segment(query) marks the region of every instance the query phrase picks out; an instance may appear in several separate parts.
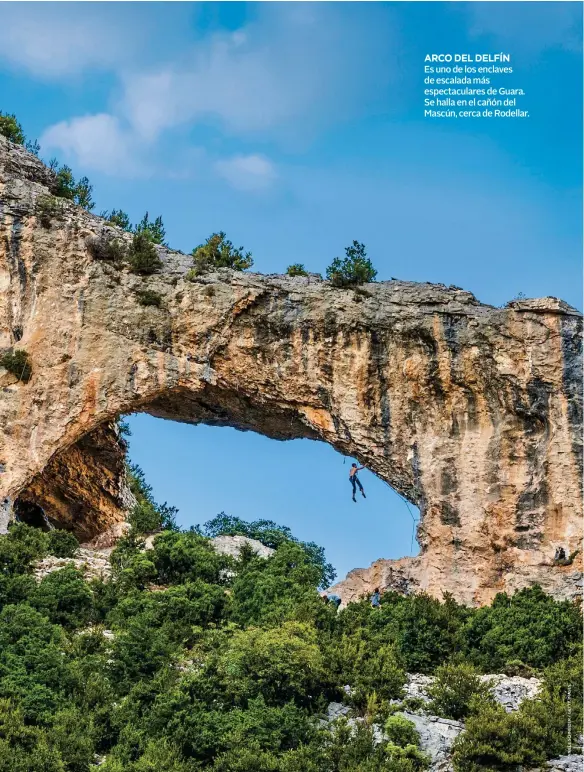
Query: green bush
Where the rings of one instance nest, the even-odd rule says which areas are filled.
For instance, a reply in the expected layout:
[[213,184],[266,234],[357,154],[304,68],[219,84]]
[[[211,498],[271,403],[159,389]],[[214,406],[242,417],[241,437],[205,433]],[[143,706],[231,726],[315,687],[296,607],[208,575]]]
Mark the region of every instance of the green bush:
[[126,212],[120,209],[119,210],[113,209],[110,211],[101,211],[100,216],[110,224],[114,226],[122,228],[125,232],[131,232],[133,229],[129,217]]
[[[136,234],[142,234],[148,237],[150,241],[156,244],[167,246],[164,240],[166,232],[163,223],[162,219],[159,215],[154,221],[150,221],[148,212],[146,212],[142,220],[135,226],[134,230]],[[125,221],[126,216],[125,213],[120,213],[121,215],[120,219]]]
[[480,678],[475,668],[465,663],[445,665],[437,668],[435,675],[435,680],[428,690],[428,696],[432,699],[427,709],[433,714],[456,720],[464,719],[470,714],[473,701],[479,699],[483,702],[489,701],[490,697],[489,687]]
[[30,572],[32,562],[44,558],[48,551],[48,542],[47,535],[38,529],[19,522],[10,523],[7,535],[0,536],[0,575],[16,575]]
[[81,572],[71,565],[48,574],[41,582],[30,600],[32,606],[48,617],[53,624],[60,625],[66,628],[82,627],[88,623],[91,617],[92,603],[92,596],[91,591]]
[[491,606],[482,607],[472,614],[461,631],[461,639],[466,658],[484,672],[505,672],[508,665],[519,660],[531,668],[542,668],[570,655],[574,646],[581,641],[582,632],[580,612],[574,603],[567,601],[557,602],[550,596],[546,595],[540,587],[535,586],[520,591],[511,596],[501,593],[496,596]]
[[374,647],[369,645],[364,641],[346,639],[341,642],[341,656],[345,661],[345,673],[347,677],[347,682],[351,684],[353,688],[351,699],[357,706],[362,707],[366,704],[368,696],[374,691],[382,701],[401,698],[403,687],[406,681],[406,675],[403,664],[395,647],[390,644]]
[[71,168],[65,165],[59,168],[55,168],[56,177],[52,190],[55,196],[69,200],[89,211],[94,208],[94,203],[92,200],[92,195],[93,187],[90,183],[87,177],[82,177],[79,181],[75,181]]
[[405,747],[413,744],[416,748],[419,744],[420,738],[413,722],[402,716],[394,715],[388,718],[385,724],[385,733],[389,742],[400,747]]
[[366,257],[366,250],[364,245],[354,240],[352,245],[345,249],[346,257],[342,259],[337,257],[333,261],[326,271],[327,278],[333,286],[340,287],[345,287],[354,286],[374,281],[377,274],[369,258]]
[[153,242],[145,232],[135,233],[129,249],[129,259],[130,269],[135,273],[141,275],[150,275],[155,273],[161,269],[163,264],[159,257],[155,246]]
[[547,759],[566,751],[566,735],[562,733],[562,716],[566,716],[566,706],[558,701],[525,700],[516,712],[508,713],[501,706],[491,703],[477,704],[467,721],[465,731],[458,737],[453,746],[453,762],[456,772],[490,772],[494,770],[513,772],[519,767],[543,767]]
[[128,521],[137,533],[142,534],[155,532],[161,530],[162,526],[162,522],[160,514],[154,504],[146,500],[142,500],[135,505],[128,516]]
[[53,530],[48,533],[47,537],[48,547],[48,554],[61,558],[72,558],[79,546],[78,540],[72,532],[63,530]]
[[264,630],[252,627],[234,634],[227,649],[220,657],[217,664],[218,675],[228,697],[234,704],[245,705],[251,699],[261,696],[268,705],[283,706],[291,700],[298,705],[306,705],[312,702],[329,687],[325,665],[318,643],[316,631],[311,625],[291,621],[283,623],[280,627]]
[[14,114],[6,114],[0,111],[0,134],[15,144],[24,145],[26,139],[21,125]]
[[40,150],[40,146],[36,140],[32,141],[27,140],[20,123],[14,114],[8,114],[0,112],[0,134],[15,144],[22,145],[30,152],[37,156]]
[[151,306],[160,307],[162,302],[162,296],[158,293],[152,290],[144,289],[146,290],[139,290],[136,294],[137,299],[139,304],[143,306]]
[[305,268],[303,264],[297,263],[288,266],[286,271],[287,275],[292,277],[301,276],[308,276],[308,273]]
[[192,251],[193,259],[193,267],[190,275],[194,277],[221,268],[230,268],[241,272],[253,266],[253,260],[250,252],[244,252],[242,247],[234,248],[232,242],[227,239],[225,232],[219,232],[211,235],[207,240]]
[[29,356],[25,350],[19,349],[15,349],[5,353],[0,358],[0,366],[2,366],[21,381],[28,382],[32,376],[32,368]]
[[131,491],[139,505],[135,512],[134,528],[139,533],[143,533],[155,531],[162,529],[177,530],[176,519],[177,509],[171,506],[156,503],[152,494],[152,487],[146,483],[144,471],[136,464],[126,466],[127,479]]

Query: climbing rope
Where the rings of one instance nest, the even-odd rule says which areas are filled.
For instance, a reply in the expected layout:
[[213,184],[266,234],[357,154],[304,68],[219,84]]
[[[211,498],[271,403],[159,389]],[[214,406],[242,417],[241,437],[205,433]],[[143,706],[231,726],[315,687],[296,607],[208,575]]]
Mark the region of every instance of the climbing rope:
[[[412,533],[411,538],[410,553],[412,553],[416,527],[416,524],[420,521],[415,518],[408,501],[396,490],[391,486],[384,480],[383,482],[389,487],[391,491],[395,493],[403,502],[406,506],[412,520]],[[346,456],[343,456],[343,465],[346,461]]]

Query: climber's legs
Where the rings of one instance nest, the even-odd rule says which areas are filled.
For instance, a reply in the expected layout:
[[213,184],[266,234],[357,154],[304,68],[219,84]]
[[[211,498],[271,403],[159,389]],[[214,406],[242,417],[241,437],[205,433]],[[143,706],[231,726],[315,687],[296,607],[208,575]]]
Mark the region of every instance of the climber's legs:
[[364,490],[362,484],[361,484],[359,479],[355,476],[355,481],[360,490],[363,497],[366,498]]
[[350,477],[350,481],[352,485],[352,500],[356,503],[356,497],[355,499],[357,485],[361,493],[364,498],[366,498],[364,490],[362,485],[356,474],[355,476]]

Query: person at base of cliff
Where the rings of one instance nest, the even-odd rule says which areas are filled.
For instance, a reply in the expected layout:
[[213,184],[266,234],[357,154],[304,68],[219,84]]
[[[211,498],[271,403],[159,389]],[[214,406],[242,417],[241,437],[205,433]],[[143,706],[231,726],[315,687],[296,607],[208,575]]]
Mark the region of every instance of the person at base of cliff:
[[358,486],[360,490],[363,497],[366,498],[364,490],[357,473],[366,467],[357,467],[357,463],[353,463],[350,470],[349,477],[350,481],[352,485],[352,499],[356,504],[356,487]]
[[379,608],[380,606],[380,593],[379,588],[375,588],[375,589],[371,597],[371,606],[374,608]]

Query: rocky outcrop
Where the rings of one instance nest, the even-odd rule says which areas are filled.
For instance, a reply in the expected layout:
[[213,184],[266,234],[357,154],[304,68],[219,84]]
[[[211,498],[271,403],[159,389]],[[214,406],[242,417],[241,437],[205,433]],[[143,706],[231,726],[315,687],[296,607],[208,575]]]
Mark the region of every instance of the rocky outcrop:
[[[428,689],[435,682],[435,677],[414,673],[408,675],[401,700],[390,700],[394,706],[401,706],[404,701],[406,705],[413,700],[420,700],[422,704],[419,709],[398,710],[397,714],[412,722],[419,736],[419,749],[428,756],[430,763],[429,768],[430,772],[453,772],[452,756],[454,742],[465,729],[464,722],[433,715],[429,711],[429,702]],[[480,677],[489,685],[494,701],[503,706],[507,712],[513,712],[519,708],[524,699],[533,699],[540,691],[542,682],[536,678],[511,677],[504,674],[488,674]],[[353,709],[345,703],[332,702],[328,705],[326,718],[321,719],[321,725],[326,728],[335,720],[346,719],[351,727],[365,720],[360,717],[355,717]],[[554,772],[581,772],[584,760],[582,756],[573,754],[548,761],[546,767]],[[373,724],[374,739],[378,743],[387,739],[382,726]],[[350,697],[352,689],[347,685],[344,689]]]
[[[542,683],[540,679],[534,677],[528,678],[517,676],[509,676],[505,674],[490,674],[480,676],[481,680],[487,683],[495,701],[504,707],[507,712],[512,712],[518,709],[524,700],[535,698],[541,689]],[[418,699],[425,703],[431,702],[427,692],[434,683],[436,677],[420,674],[408,674],[406,683],[404,687],[404,699]]]
[[69,558],[60,558],[53,556],[49,556],[37,562],[34,568],[33,573],[35,580],[40,581],[51,573],[58,571],[69,566],[73,566],[82,572],[85,579],[89,580],[95,578],[105,580],[109,579],[111,575],[111,566],[107,556],[99,552],[83,548],[79,548],[75,553],[75,557]]
[[412,722],[419,735],[419,747],[430,759],[430,772],[452,772],[452,747],[456,738],[465,730],[462,722],[431,715],[422,715],[405,711],[397,714]]
[[[486,603],[499,591],[539,582],[560,598],[578,593],[580,558],[571,566],[553,567],[555,548],[562,546],[568,555],[580,546],[581,474],[580,314],[556,298],[517,301],[502,310],[481,304],[471,293],[454,287],[393,281],[372,284],[360,290],[338,289],[312,277],[263,276],[225,270],[188,281],[185,276],[191,258],[160,247],[162,271],[146,279],[95,257],[89,246],[94,238],[132,238],[66,201],[47,202],[52,175],[34,156],[0,138],[0,352],[14,346],[28,351],[33,375],[27,384],[0,368],[0,499],[6,517],[19,500],[41,507],[46,517],[90,538],[124,518],[124,484],[119,457],[106,438],[109,423],[119,414],[140,411],[171,420],[232,426],[282,440],[299,437],[318,439],[359,460],[420,509],[419,558],[394,562],[381,561],[335,589],[344,599],[397,583],[402,591],[425,590],[439,597],[446,590],[464,602]],[[145,287],[161,296],[161,306],[142,306],[137,293]]]
[[275,550],[254,539],[239,535],[230,536],[228,535],[222,535],[213,538],[210,540],[213,547],[218,553],[228,555],[236,559],[239,557],[242,548],[249,547],[259,557],[267,558],[274,554]]

